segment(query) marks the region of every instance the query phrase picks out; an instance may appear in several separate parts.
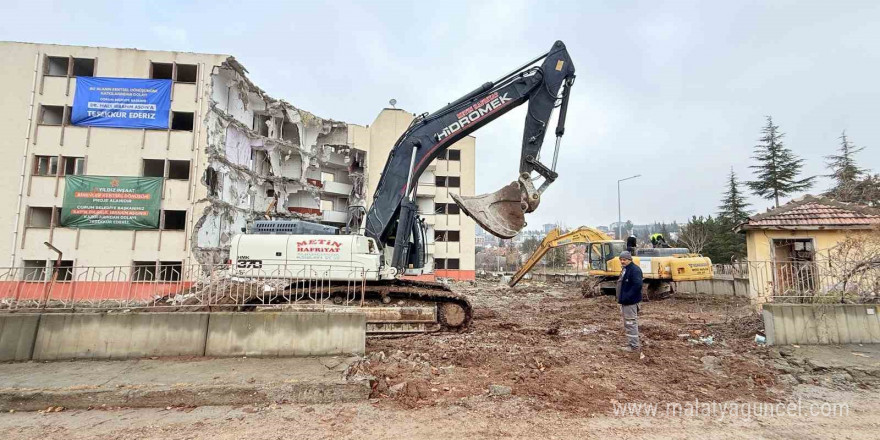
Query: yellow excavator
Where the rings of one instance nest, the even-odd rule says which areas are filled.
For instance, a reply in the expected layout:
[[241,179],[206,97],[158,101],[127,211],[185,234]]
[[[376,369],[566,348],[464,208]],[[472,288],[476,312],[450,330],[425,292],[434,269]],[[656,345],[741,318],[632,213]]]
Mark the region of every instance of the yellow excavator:
[[[588,279],[584,282],[583,291],[584,296],[615,293],[617,279],[622,269],[619,256],[626,248],[626,243],[621,240],[615,240],[600,230],[590,227],[583,226],[565,233],[555,228],[547,235],[521,268],[514,274],[509,284],[512,288],[537,264],[546,253],[552,249],[573,244],[587,244],[585,263],[588,265]],[[652,299],[673,293],[672,281],[712,280],[713,275],[711,259],[692,253],[687,248],[647,248],[635,250],[633,260],[643,271],[645,293]]]

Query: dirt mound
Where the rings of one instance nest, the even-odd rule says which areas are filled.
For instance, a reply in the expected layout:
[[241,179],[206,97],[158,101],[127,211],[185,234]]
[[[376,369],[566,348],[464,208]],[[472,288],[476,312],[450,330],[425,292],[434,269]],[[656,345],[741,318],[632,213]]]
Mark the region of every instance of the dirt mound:
[[573,412],[598,413],[611,411],[615,402],[682,402],[700,400],[776,401],[779,392],[773,390],[775,371],[752,340],[757,322],[746,304],[675,298],[643,304],[640,320],[645,358],[619,349],[625,342],[619,309],[612,296],[582,298],[579,285],[526,285],[512,289],[479,284],[459,290],[471,296],[475,309],[471,331],[456,334],[424,335],[395,339],[368,339],[368,358],[357,368],[374,377],[373,395],[407,407],[455,403],[465,396],[489,396],[489,385],[510,386],[513,395],[527,399],[533,406]]

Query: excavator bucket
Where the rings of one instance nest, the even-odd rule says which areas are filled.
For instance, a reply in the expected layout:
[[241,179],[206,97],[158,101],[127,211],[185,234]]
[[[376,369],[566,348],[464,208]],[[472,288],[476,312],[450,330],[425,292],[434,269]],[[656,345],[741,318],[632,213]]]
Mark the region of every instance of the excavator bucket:
[[468,216],[472,218],[485,230],[498,237],[508,239],[514,237],[526,224],[524,216],[526,205],[522,200],[522,193],[519,181],[514,182],[493,193],[474,196],[461,196],[457,194],[450,194],[455,202]]

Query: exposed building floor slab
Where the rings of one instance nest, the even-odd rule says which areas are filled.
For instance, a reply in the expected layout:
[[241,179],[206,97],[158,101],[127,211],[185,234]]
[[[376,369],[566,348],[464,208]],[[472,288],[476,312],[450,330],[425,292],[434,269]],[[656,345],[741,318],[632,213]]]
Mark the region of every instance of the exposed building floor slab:
[[115,361],[82,361],[39,363],[35,362],[0,364],[0,410],[7,411],[43,410],[49,408],[149,407],[266,404],[283,402],[298,403],[324,403],[363,400],[371,392],[367,380],[345,380],[343,374],[353,359],[342,357],[301,358],[158,359]]

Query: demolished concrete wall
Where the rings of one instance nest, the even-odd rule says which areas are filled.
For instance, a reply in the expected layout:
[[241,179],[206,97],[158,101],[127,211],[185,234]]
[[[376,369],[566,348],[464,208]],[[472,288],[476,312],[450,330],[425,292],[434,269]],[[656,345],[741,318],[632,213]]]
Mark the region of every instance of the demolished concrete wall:
[[245,68],[231,56],[220,66],[215,67],[211,76],[210,109],[205,115],[207,167],[200,181],[207,187],[206,203],[191,237],[193,253],[198,262],[205,264],[223,263],[228,257],[229,244],[234,234],[241,233],[255,219],[285,219],[296,218],[343,226],[347,217],[341,214],[354,207],[366,207],[363,165],[366,153],[348,145],[348,124],[315,116],[284,101],[270,97],[247,78]]

